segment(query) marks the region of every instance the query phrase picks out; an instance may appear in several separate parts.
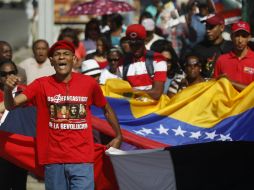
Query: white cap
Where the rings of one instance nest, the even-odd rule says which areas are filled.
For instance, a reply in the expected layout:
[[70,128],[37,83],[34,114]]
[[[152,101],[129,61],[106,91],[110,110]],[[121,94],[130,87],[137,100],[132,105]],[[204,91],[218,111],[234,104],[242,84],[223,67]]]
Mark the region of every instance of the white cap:
[[81,72],[85,75],[90,75],[88,76],[99,74],[101,73],[101,69],[100,69],[99,65],[96,60],[92,59],[88,59],[88,60],[83,61],[81,67]]
[[143,19],[141,24],[144,26],[146,31],[154,31],[155,27],[155,23],[153,19],[149,18],[144,18],[146,19]]

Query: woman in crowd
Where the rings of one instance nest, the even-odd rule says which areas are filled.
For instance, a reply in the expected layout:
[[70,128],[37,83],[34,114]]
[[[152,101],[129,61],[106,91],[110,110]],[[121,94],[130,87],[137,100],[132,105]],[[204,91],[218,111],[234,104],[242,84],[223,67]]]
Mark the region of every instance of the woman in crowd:
[[100,26],[100,22],[96,19],[94,18],[90,20],[86,25],[84,33],[85,33],[85,39],[83,43],[86,49],[87,53],[88,54],[92,53],[96,51],[96,43],[97,39],[101,36]]
[[89,54],[86,56],[86,60],[91,59],[93,59],[97,61],[101,69],[105,68],[108,64],[107,57],[107,50],[111,49],[110,48],[110,47],[107,42],[106,38],[101,36],[102,37],[99,37],[96,41],[96,51],[93,53]]
[[208,80],[207,78],[203,78],[201,74],[202,72],[202,66],[201,59],[196,55],[192,53],[188,54],[185,59],[185,64],[184,64],[186,76],[180,82],[176,80],[173,80],[168,90],[168,93],[167,93],[169,97],[173,97],[176,94],[182,90],[187,87],[198,83],[207,81]]
[[164,85],[164,94],[167,94],[167,92],[173,80],[178,81],[180,82],[185,76],[185,74],[181,68],[180,64],[178,62],[178,57],[175,51],[168,40],[165,40],[161,39],[163,40],[158,40],[154,42],[151,46],[151,50],[157,52],[161,53],[166,59],[167,61],[167,79]]

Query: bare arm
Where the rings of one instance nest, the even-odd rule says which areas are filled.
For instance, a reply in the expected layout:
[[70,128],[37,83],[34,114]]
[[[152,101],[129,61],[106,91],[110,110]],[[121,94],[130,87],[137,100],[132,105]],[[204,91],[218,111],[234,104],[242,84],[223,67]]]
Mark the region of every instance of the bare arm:
[[231,81],[230,81],[232,85],[233,85],[236,90],[240,91],[244,90],[247,86],[243,84],[237,83],[239,82]]
[[27,102],[27,97],[23,94],[21,94],[13,98],[12,93],[12,91],[15,87],[19,81],[20,80],[19,77],[15,76],[16,75],[12,75],[8,77],[5,83],[4,90],[4,105],[7,110],[10,110],[17,106],[21,105],[26,102]]
[[108,149],[110,147],[119,148],[121,144],[122,140],[122,136],[120,127],[118,121],[118,120],[113,110],[109,104],[108,102],[103,109],[105,117],[111,126],[114,131],[115,131],[116,137],[107,144]]
[[159,100],[163,92],[164,86],[164,82],[156,81],[154,81],[151,89],[147,90],[134,90],[134,92],[144,92],[148,94],[149,96],[155,100]]
[[235,81],[229,79],[229,78],[226,74],[222,74],[220,75],[214,79],[218,80],[222,78],[224,78],[228,79],[236,90],[240,91],[244,90],[247,86],[247,85],[242,84]]

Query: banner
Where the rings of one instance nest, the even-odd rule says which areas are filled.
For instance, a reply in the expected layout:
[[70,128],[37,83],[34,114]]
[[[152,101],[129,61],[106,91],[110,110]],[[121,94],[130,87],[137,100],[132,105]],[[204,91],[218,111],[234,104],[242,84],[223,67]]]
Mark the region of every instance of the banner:
[[[148,96],[132,93],[132,89],[127,82],[117,79],[107,80],[107,84],[103,87],[104,93],[108,98],[108,100],[117,115],[126,140],[129,142],[134,138],[134,144],[139,147],[151,148],[158,147],[173,146],[189,144],[203,143],[215,141],[254,141],[254,129],[253,124],[254,112],[253,105],[254,84],[249,85],[245,90],[240,93],[234,89],[230,82],[226,79],[214,80],[197,84],[186,88],[171,99],[164,95],[157,101],[152,100]],[[107,124],[103,122],[104,117],[102,112],[98,108],[93,108],[94,119],[95,127],[99,130],[110,135],[111,131]],[[151,142],[151,147],[146,143]]]

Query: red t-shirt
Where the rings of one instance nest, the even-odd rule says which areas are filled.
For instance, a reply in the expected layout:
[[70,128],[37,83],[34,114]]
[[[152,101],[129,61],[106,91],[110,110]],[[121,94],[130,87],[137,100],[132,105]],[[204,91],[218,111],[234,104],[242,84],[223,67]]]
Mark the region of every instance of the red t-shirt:
[[93,104],[99,107],[102,107],[106,105],[106,100],[99,86],[95,80],[89,76],[87,76],[77,73],[72,73],[72,79],[67,83],[59,82],[55,79],[54,75],[37,79],[28,86],[23,93],[30,100],[34,99],[34,103],[37,108],[37,127],[36,142],[38,154],[38,159],[40,164],[65,163],[78,163],[93,162],[94,154],[93,140],[91,124],[91,115],[90,106]]
[[241,59],[240,59],[232,52],[225,54],[221,55],[218,59],[216,63],[214,73],[214,77],[217,77],[222,74],[226,74],[229,78],[231,80],[247,85],[254,81],[254,52],[249,49],[246,55],[246,56]]
[[[138,60],[133,60],[128,69],[127,76],[127,80],[133,88],[134,87],[140,90],[148,90],[152,88],[153,82],[154,81],[156,81],[165,82],[167,77],[167,64],[164,57],[160,54],[156,52],[155,52],[153,56],[153,58],[154,76],[151,78],[146,68],[146,62],[145,64],[146,59],[145,52],[144,55]],[[122,75],[123,75],[123,66],[120,66],[119,69]]]

